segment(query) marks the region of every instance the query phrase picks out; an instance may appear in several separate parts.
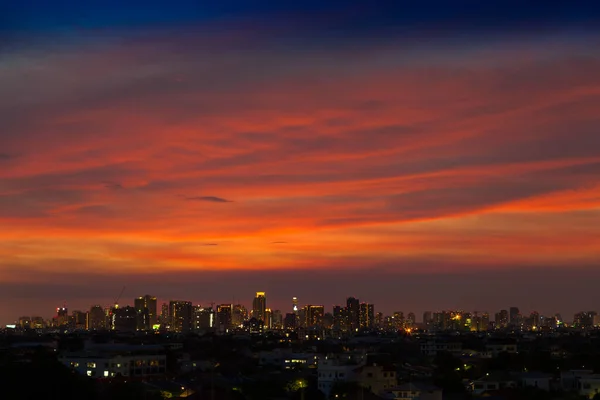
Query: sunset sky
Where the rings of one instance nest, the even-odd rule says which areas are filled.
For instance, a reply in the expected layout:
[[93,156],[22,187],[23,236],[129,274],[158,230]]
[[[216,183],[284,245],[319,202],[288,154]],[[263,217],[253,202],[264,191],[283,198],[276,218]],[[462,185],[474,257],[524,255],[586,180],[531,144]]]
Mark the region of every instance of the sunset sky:
[[161,300],[182,299],[204,304],[239,301],[249,306],[255,291],[267,291],[268,306],[290,312],[292,295],[303,303],[334,305],[350,295],[375,304],[376,311],[422,311],[455,308],[493,312],[516,305],[525,312],[564,313],[567,320],[582,309],[600,310],[600,18],[594,2],[536,2],[422,1],[408,8],[382,1],[282,2],[275,8],[266,1],[220,1],[201,7],[185,0],[172,7],[134,0],[125,8],[115,0],[80,2],[31,0],[0,9],[0,325],[24,315],[49,316],[66,301],[70,309],[88,309],[93,303],[110,304],[126,284],[123,305],[148,292]]

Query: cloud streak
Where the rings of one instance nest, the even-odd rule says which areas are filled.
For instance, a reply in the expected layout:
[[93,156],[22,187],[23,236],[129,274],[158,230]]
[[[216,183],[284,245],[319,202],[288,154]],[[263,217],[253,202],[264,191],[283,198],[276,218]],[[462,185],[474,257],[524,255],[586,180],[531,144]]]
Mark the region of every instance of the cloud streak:
[[229,203],[233,201],[229,200],[220,197],[212,196],[194,196],[192,197],[186,197],[185,199],[189,201],[201,201],[205,202],[222,203]]

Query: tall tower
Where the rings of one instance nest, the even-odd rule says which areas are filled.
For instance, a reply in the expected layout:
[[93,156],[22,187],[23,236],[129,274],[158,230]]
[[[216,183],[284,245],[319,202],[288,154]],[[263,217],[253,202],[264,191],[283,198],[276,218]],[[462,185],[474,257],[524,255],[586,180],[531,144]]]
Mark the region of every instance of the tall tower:
[[150,330],[157,322],[157,301],[156,297],[148,295],[144,295],[134,299],[134,306],[138,315],[138,323],[137,330]]
[[360,325],[360,304],[359,300],[353,297],[347,298],[347,303],[348,323],[351,331],[355,331],[359,329]]
[[253,317],[264,322],[266,317],[266,299],[265,292],[256,292],[256,295],[253,301]]
[[292,312],[296,314],[298,313],[298,299],[297,297],[293,297],[292,300]]

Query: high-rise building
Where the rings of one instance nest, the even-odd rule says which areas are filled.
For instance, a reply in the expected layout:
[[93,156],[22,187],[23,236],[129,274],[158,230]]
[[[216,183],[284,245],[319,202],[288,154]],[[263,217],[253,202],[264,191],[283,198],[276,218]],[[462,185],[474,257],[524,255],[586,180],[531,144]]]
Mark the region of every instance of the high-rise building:
[[264,327],[266,329],[272,329],[272,310],[269,308],[268,307],[265,311]]
[[193,312],[192,303],[188,301],[170,301],[169,305],[169,309],[170,327],[171,331],[181,333],[189,333],[192,329],[192,316]]
[[509,314],[507,310],[504,309],[499,312],[495,314],[495,325],[496,329],[504,329],[508,327],[509,323]]
[[157,316],[157,301],[156,297],[148,295],[144,295],[146,296],[141,296],[134,299],[134,306],[138,315],[138,330],[148,330],[152,329],[153,325],[157,324],[158,319]]
[[102,306],[98,305],[93,305],[87,315],[87,330],[99,330],[106,329],[106,316]]
[[293,297],[292,300],[292,311],[293,313],[297,313],[298,311],[298,299],[297,297]]
[[284,328],[283,321],[283,316],[281,310],[274,310],[273,309],[271,318],[272,324],[271,328],[276,330],[280,330]]
[[309,327],[323,327],[324,310],[324,306],[320,305],[307,305],[304,307],[305,313],[305,321],[304,326]]
[[230,331],[233,325],[232,322],[233,308],[232,304],[222,304],[217,306],[217,321],[218,327],[219,332],[224,333]]
[[43,318],[39,316],[33,316],[31,319],[31,328],[36,329],[41,329],[45,328],[45,322]]
[[115,331],[128,332],[135,332],[137,328],[137,313],[134,307],[128,306],[123,307],[114,308],[113,315],[113,322],[112,326]]
[[242,327],[244,322],[248,319],[248,313],[247,308],[240,304],[237,304],[233,306],[232,315],[232,323],[233,327]]
[[509,310],[509,325],[512,327],[520,327],[522,323],[521,319],[521,315],[518,307],[510,307]]
[[287,330],[293,330],[297,327],[296,324],[297,315],[294,313],[286,313],[284,321],[284,328]]
[[408,328],[414,328],[416,325],[416,317],[415,313],[411,312],[409,312],[406,319],[406,324]]
[[359,300],[353,297],[349,297],[347,300],[347,313],[349,328],[353,332],[358,330],[360,327],[360,304]]
[[384,316],[382,312],[377,312],[375,315],[375,326],[379,329],[383,329],[384,327]]
[[256,292],[256,295],[253,301],[252,317],[257,319],[257,320],[265,322],[266,317],[265,313],[267,308],[266,303],[266,297],[265,292]]
[[161,306],[161,313],[159,318],[159,322],[162,324],[167,325],[171,324],[170,323],[169,304],[165,303],[164,302]]
[[333,311],[333,323],[334,329],[338,329],[344,332],[348,331],[351,328],[349,328],[347,308],[340,306],[334,306]]
[[399,331],[405,329],[405,322],[404,313],[401,311],[397,311],[393,313],[393,315],[394,329]]
[[57,309],[56,322],[57,326],[64,326],[68,324],[69,320],[68,311],[66,307],[58,307]]
[[362,303],[360,305],[360,311],[359,324],[362,329],[372,329],[375,324],[375,319],[374,304]]
[[200,306],[195,306],[193,310],[193,331],[197,333],[202,333],[211,330],[215,327],[215,322],[216,318],[212,307],[207,307],[207,308]]
[[86,328],[86,321],[87,317],[86,313],[83,312],[78,310],[76,310],[72,312],[73,328],[78,329],[85,330]]

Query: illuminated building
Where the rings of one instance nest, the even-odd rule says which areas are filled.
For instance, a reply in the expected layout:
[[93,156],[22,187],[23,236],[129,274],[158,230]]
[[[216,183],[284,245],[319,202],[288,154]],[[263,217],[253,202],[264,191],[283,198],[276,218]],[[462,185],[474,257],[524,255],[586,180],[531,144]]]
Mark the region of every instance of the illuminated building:
[[405,328],[405,321],[403,312],[399,311],[397,311],[393,313],[393,319],[394,329],[398,331],[406,329]]
[[503,329],[508,327],[509,323],[509,314],[507,310],[501,310],[500,312],[495,314],[495,325],[496,329]]
[[375,324],[377,328],[382,329],[384,328],[384,317],[383,313],[379,312],[378,311],[375,315]]
[[97,330],[106,329],[106,317],[105,313],[103,309],[100,305],[95,305],[90,308],[90,310],[87,315],[87,330]]
[[144,295],[134,299],[134,306],[138,314],[138,321],[137,330],[150,330],[157,322],[157,301],[156,297],[148,295]]
[[193,310],[193,331],[197,333],[201,333],[214,329],[216,320],[214,310],[210,307],[195,306]]
[[274,310],[272,311],[271,322],[271,328],[274,329],[279,330],[283,329],[284,325],[283,324],[283,319],[282,312],[279,310]]
[[409,328],[414,328],[416,325],[416,317],[414,313],[413,312],[409,312],[407,316],[406,323],[406,327]]
[[509,325],[514,328],[517,327],[521,328],[520,327],[522,323],[521,319],[521,315],[518,307],[510,307],[509,312]]
[[219,332],[225,333],[231,330],[232,326],[232,316],[233,306],[230,304],[222,304],[217,306],[217,323],[219,328]]
[[69,320],[68,311],[66,307],[58,307],[57,309],[56,322],[57,326],[63,326],[68,324]]
[[183,333],[189,333],[192,329],[192,316],[193,312],[192,303],[188,301],[170,301],[169,308],[170,330],[174,332]]
[[324,310],[324,306],[320,305],[307,305],[304,307],[305,313],[305,318],[304,327],[323,327]]
[[297,297],[293,297],[292,300],[292,311],[293,313],[297,313],[298,311],[298,299]]
[[76,329],[86,330],[87,320],[87,314],[81,311],[77,310],[72,312],[72,322],[74,323],[70,324]]
[[[129,377],[142,377],[163,375],[166,371],[166,355],[163,346],[149,345],[96,345],[92,348],[77,352],[62,352],[58,359],[60,363],[79,374],[93,378],[109,378],[118,376]],[[129,308],[135,311],[134,307]]]
[[248,313],[246,308],[242,305],[241,304],[237,304],[233,306],[232,317],[232,325],[235,327],[241,327],[248,317]]
[[429,330],[433,329],[433,316],[431,311],[425,311],[423,314],[423,325],[427,328],[425,329]]
[[354,332],[360,328],[360,304],[359,300],[353,297],[349,297],[347,300],[347,310],[348,326],[350,330]]
[[169,310],[169,304],[165,303],[164,302],[161,306],[161,313],[159,318],[159,322],[162,324],[167,325],[170,323]]
[[297,326],[296,321],[297,317],[295,313],[286,313],[284,320],[284,328],[287,330],[294,330]]
[[267,329],[271,329],[272,327],[272,312],[270,308],[266,308],[268,309],[265,309],[265,317],[263,321],[264,323],[264,327]]
[[374,327],[375,323],[374,324],[375,319],[374,304],[362,303],[360,305],[360,311],[359,322],[360,328],[365,329],[371,329]]
[[340,306],[334,306],[333,311],[333,321],[334,329],[338,329],[344,332],[348,331],[349,329],[348,317],[347,308]]
[[43,329],[45,326],[46,325],[44,320],[42,317],[38,316],[35,316],[31,318],[31,327],[34,329]]
[[256,292],[256,295],[253,301],[253,305],[252,316],[258,320],[266,323],[265,319],[266,317],[265,312],[266,314],[266,297],[265,292]]
[[31,328],[32,322],[30,317],[24,316],[19,318],[18,325],[23,329],[27,329]]
[[134,307],[128,306],[120,308],[115,308],[113,311],[113,325],[112,323],[113,330],[123,332],[135,332],[137,328],[137,313]]

